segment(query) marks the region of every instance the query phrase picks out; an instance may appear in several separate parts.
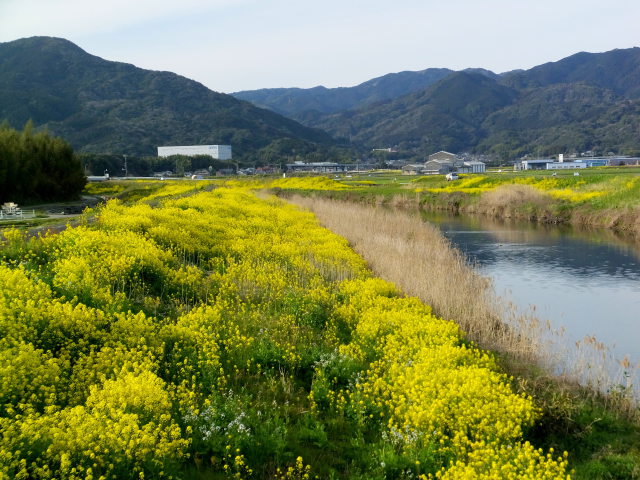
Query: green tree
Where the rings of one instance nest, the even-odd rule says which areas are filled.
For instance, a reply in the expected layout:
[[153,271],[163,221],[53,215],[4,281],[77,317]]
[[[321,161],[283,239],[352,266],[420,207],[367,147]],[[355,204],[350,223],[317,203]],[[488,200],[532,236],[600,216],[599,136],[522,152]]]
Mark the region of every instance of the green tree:
[[62,139],[50,136],[47,132],[34,133],[32,123],[28,121],[21,133],[11,128],[6,124],[0,125],[0,202],[9,201],[25,202],[44,200],[62,200],[77,197],[84,187],[86,180],[81,162],[69,144]]

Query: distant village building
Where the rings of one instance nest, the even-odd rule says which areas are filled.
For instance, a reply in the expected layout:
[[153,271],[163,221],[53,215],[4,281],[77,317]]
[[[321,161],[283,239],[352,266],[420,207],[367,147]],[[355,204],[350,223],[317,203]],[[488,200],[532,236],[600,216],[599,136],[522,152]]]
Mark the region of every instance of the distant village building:
[[402,167],[402,174],[405,175],[422,175],[426,174],[425,168],[425,164],[409,164]]
[[203,178],[211,175],[211,172],[207,169],[196,169],[192,174],[199,178]]
[[535,170],[546,170],[549,163],[552,163],[556,160],[549,158],[544,159],[519,160],[514,163],[514,171]]
[[265,175],[270,174],[276,174],[280,173],[280,168],[274,165],[267,165],[265,166],[257,167],[256,169],[256,173],[259,174]]
[[486,165],[484,162],[476,161],[464,161],[462,165],[458,167],[457,172],[460,173],[484,173],[486,170]]
[[631,165],[634,166],[640,165],[640,158],[638,157],[616,156],[618,157],[613,157],[608,159],[610,166],[627,166]]
[[576,169],[583,168],[587,168],[587,163],[580,160],[575,161],[571,161],[553,162],[546,164],[546,168],[549,170]]
[[373,147],[372,152],[382,152],[395,153],[398,151],[394,148],[391,147],[387,148],[374,148]]
[[[446,174],[455,171],[457,167],[456,162],[455,155],[453,160],[442,158],[437,158],[431,159],[432,156],[428,156],[431,158],[424,164],[426,174]],[[458,164],[462,164],[462,161],[459,161]]]
[[486,163],[478,161],[467,161],[449,152],[441,151],[428,156],[428,160],[423,164],[417,164],[405,165],[401,172],[406,175],[446,175],[450,173],[484,173],[486,169]]
[[174,155],[196,156],[197,155],[208,155],[217,160],[231,160],[232,156],[232,149],[230,145],[191,145],[187,146],[164,146],[158,147],[158,157],[168,157]]
[[390,168],[401,168],[409,164],[409,161],[405,159],[392,159],[394,160],[389,160],[385,161],[385,165]]
[[606,166],[611,165],[610,160],[611,159],[601,158],[587,158],[580,160],[583,161],[587,166],[588,167],[595,167]]
[[535,170],[552,170],[575,169],[588,168],[602,166],[637,165],[640,165],[640,158],[619,156],[607,157],[595,157],[573,158],[569,161],[564,161],[564,155],[560,154],[557,160],[552,158],[538,159],[525,159],[519,160],[514,163],[514,171]]
[[337,172],[341,172],[347,170],[346,165],[333,162],[313,162],[307,163],[298,161],[292,164],[287,164],[286,167],[287,171],[292,172],[314,172],[318,173]]

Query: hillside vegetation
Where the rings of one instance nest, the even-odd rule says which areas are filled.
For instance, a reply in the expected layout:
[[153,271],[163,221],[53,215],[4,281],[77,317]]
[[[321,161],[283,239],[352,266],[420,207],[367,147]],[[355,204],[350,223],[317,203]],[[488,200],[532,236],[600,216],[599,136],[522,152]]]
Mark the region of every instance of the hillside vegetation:
[[[438,150],[490,153],[505,159],[523,155],[549,155],[559,153],[592,151],[640,154],[640,47],[595,54],[581,53],[524,71],[509,72],[499,75],[481,69],[452,72],[437,71],[443,75],[437,81],[411,84],[416,88],[391,88],[404,86],[408,78],[418,79],[423,72],[405,72],[376,79],[350,89],[322,90],[323,95],[313,95],[315,105],[309,102],[312,90],[299,90],[240,92],[234,94],[298,119],[307,125],[323,129],[344,142],[369,148],[396,147],[406,156],[420,157]],[[376,85],[378,101],[344,102],[340,98],[348,90],[353,96],[362,91],[363,85]]]
[[[469,478],[566,479],[567,455],[535,449],[524,437],[541,413],[528,396],[514,392],[493,355],[468,342],[456,324],[436,317],[427,304],[401,295],[391,283],[375,278],[343,239],[320,227],[315,217],[271,197],[259,198],[246,185],[215,188],[207,182],[137,184],[140,200],[129,205],[113,200],[59,234],[27,239],[17,230],[4,231],[0,258],[0,371],[0,475],[5,478],[131,479],[148,478],[352,478],[356,479],[417,478],[465,479]],[[329,188],[325,179],[316,188]]]
[[22,127],[30,118],[36,127],[45,127],[54,134],[66,138],[79,152],[155,155],[159,145],[230,144],[239,158],[249,153],[256,154],[262,148],[279,153],[319,149],[319,145],[330,146],[333,140],[325,133],[305,127],[294,121],[226,95],[211,91],[201,84],[172,73],[144,70],[129,64],[107,61],[87,53],[69,41],[47,37],[34,37],[0,44],[0,120],[5,119],[12,125]]
[[325,88],[321,86],[308,89],[294,88],[278,88],[236,92],[232,96],[270,109],[288,117],[300,120],[322,114],[333,113],[348,110],[386,100],[396,98],[426,88],[452,73],[451,69],[437,68],[432,68],[417,72],[406,72],[394,73],[370,80],[354,87]]

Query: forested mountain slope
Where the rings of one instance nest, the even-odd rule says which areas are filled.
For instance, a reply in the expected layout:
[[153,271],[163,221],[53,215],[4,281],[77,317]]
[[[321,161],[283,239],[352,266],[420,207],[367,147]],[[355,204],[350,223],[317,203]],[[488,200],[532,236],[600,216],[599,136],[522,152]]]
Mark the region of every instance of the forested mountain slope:
[[31,118],[37,128],[45,126],[52,132],[67,139],[80,152],[155,154],[157,145],[204,144],[232,144],[235,154],[243,154],[271,145],[294,144],[300,149],[309,144],[331,145],[332,140],[326,133],[303,126],[294,121],[225,94],[214,92],[197,82],[172,73],[144,70],[129,64],[107,61],[87,53],[67,40],[48,37],[34,37],[0,44],[0,120],[7,119],[12,126],[20,127]]

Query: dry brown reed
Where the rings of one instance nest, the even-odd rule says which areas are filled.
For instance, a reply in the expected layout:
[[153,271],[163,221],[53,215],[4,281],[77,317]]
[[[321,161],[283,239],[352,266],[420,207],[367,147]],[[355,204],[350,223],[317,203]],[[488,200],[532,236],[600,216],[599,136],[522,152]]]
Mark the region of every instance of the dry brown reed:
[[606,228],[633,240],[640,243],[640,207],[636,206],[630,206],[619,208],[610,208],[597,211],[586,208],[580,208],[575,210],[572,214],[571,219],[571,223],[575,225],[594,228]]
[[469,205],[468,211],[474,210],[486,214],[503,217],[510,217],[519,209],[525,206],[529,206],[539,211],[546,209],[552,202],[552,198],[539,190],[529,185],[511,184],[506,184],[489,191],[485,192],[481,195],[477,204]]
[[431,306],[438,316],[455,321],[466,333],[469,339],[483,347],[498,353],[507,363],[508,371],[528,378],[521,379],[529,393],[538,388],[530,382],[537,382],[541,385],[553,383],[555,388],[571,388],[578,383],[588,386],[598,394],[614,390],[617,395],[607,397],[616,408],[636,412],[634,389],[639,371],[627,363],[618,368],[608,349],[593,338],[586,339],[569,348],[564,344],[562,331],[553,329],[549,323],[539,320],[533,311],[524,313],[497,297],[489,280],[481,276],[467,261],[463,254],[452,246],[437,228],[423,221],[416,215],[406,211],[337,201],[323,198],[293,196],[289,201],[308,209],[316,215],[323,226],[346,238],[377,275],[397,285],[405,294],[417,297]]
[[[539,349],[535,343],[513,329],[505,328],[500,318],[500,308],[492,292],[490,281],[476,273],[459,250],[454,249],[436,228],[402,211],[341,202],[313,197],[292,197],[290,201],[313,211],[324,226],[346,238],[354,249],[365,259],[376,274],[396,284],[405,294],[418,297],[431,306],[436,314],[444,318],[455,320],[470,338],[486,348],[523,353],[533,359]],[[526,337],[537,337],[531,334]]]

